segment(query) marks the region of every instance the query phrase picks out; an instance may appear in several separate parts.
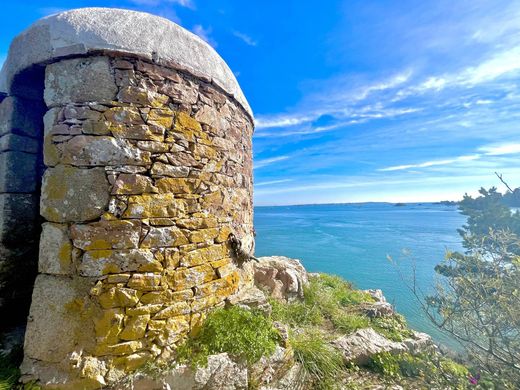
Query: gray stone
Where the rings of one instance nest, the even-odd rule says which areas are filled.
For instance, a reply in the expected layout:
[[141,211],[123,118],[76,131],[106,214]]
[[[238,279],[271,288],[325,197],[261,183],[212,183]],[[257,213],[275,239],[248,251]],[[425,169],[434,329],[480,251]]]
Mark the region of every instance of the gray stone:
[[[69,308],[75,299],[81,297],[85,292],[80,287],[79,281],[60,276],[46,275],[39,275],[36,279],[33,292],[31,308],[27,324],[24,350],[27,357],[48,362],[60,362],[74,349],[76,342],[76,336],[80,325],[80,316]],[[84,324],[81,332],[86,332]]]
[[9,151],[18,151],[30,153],[37,153],[39,145],[36,139],[23,136],[15,134],[6,134],[0,138],[0,152]]
[[146,165],[151,163],[150,156],[150,152],[142,151],[126,140],[107,136],[89,136],[82,135],[76,136],[65,142],[55,145],[57,152],[59,161],[64,164],[68,164],[78,166],[88,166],[125,165]]
[[40,204],[40,212],[43,217],[52,222],[77,222],[93,220],[100,217],[108,207],[109,197],[109,185],[104,168],[81,169],[69,166],[59,165],[55,167],[47,169],[43,177]]
[[68,228],[66,224],[44,223],[42,226],[42,231],[40,239],[38,270],[41,273],[59,275],[65,275],[70,274],[72,263],[72,246],[68,234]]
[[87,58],[81,58],[64,60],[48,65],[46,69],[44,97],[47,106],[65,105],[69,103],[79,102],[109,102],[114,100],[118,91],[113,74],[111,73],[109,59],[106,57],[89,57]]
[[267,290],[274,298],[281,299],[291,300],[303,298],[303,291],[304,285],[308,283],[308,279],[307,272],[299,260],[280,256],[272,256],[270,257],[261,257],[253,264],[254,268],[254,277],[255,285],[262,289]]
[[35,235],[37,226],[35,226],[38,215],[38,195],[34,194],[15,194],[5,193],[0,195],[0,242],[11,246],[26,242]]
[[37,101],[11,96],[7,96],[0,104],[0,136],[9,133],[16,133],[36,138],[41,137],[43,128],[42,121],[42,117],[45,111],[43,103]]
[[367,328],[358,330],[352,334],[343,336],[333,342],[334,346],[341,351],[345,362],[353,362],[359,365],[367,364],[370,360],[370,357],[378,353],[385,352],[398,353],[407,351],[406,346],[402,343],[389,340],[371,328]]
[[117,273],[133,271],[137,271],[144,266],[156,263],[153,253],[149,250],[139,249],[132,249],[130,250],[117,250],[87,251],[83,256],[81,263],[79,267],[79,271],[82,276],[101,276],[110,271],[110,273]]
[[119,9],[97,8],[84,8],[63,12],[40,19],[14,39],[10,47],[8,56],[0,74],[0,91],[8,92],[12,87],[14,75],[34,64],[42,63],[65,56],[83,55],[93,51],[108,50],[125,54],[134,54],[158,62],[173,62],[196,76],[205,77],[221,87],[241,104],[248,114],[252,116],[251,110],[239,86],[233,73],[215,50],[200,38],[167,19],[145,13]]
[[30,193],[35,191],[37,187],[37,156],[34,154],[13,151],[0,153],[0,193],[10,192],[13,193]]
[[175,166],[158,162],[153,164],[150,173],[154,176],[163,176],[177,178],[183,178],[188,177],[190,171],[188,167],[179,166]]

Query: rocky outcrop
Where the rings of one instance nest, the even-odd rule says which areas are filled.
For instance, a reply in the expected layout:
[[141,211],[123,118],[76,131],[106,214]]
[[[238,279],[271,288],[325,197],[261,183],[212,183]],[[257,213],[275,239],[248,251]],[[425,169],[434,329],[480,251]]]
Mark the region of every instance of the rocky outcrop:
[[342,354],[346,363],[352,362],[358,365],[364,365],[368,363],[371,357],[378,353],[385,352],[395,353],[408,352],[414,354],[425,350],[433,345],[431,337],[423,333],[416,332],[412,338],[408,338],[401,342],[391,341],[371,328],[367,328],[358,330],[352,334],[343,336],[335,340],[333,344]]
[[371,318],[390,316],[394,315],[395,311],[392,305],[386,301],[386,299],[383,294],[382,290],[378,289],[372,289],[368,290],[363,290],[368,294],[376,301],[372,303],[366,303],[361,306],[361,310],[362,310],[364,314]]
[[305,284],[309,282],[307,272],[299,260],[280,256],[272,256],[258,258],[258,262],[254,264],[254,279],[255,285],[269,293],[273,298],[285,300],[289,301],[303,298],[304,291],[303,290]]

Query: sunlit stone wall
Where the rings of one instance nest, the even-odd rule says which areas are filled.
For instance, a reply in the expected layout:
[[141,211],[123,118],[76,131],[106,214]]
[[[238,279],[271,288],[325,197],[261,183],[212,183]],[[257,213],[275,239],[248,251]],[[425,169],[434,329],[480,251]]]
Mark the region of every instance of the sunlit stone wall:
[[95,388],[115,381],[151,359],[170,360],[176,347],[189,332],[195,331],[208,310],[224,305],[225,299],[250,282],[247,265],[238,266],[232,256],[228,242],[230,232],[241,239],[246,250],[253,252],[252,197],[252,121],[241,105],[224,91],[202,76],[137,58],[99,54],[61,60],[46,66],[44,99],[48,109],[44,119],[44,171],[39,209],[43,218],[38,269],[25,342],[25,359],[21,369],[26,379],[35,378],[46,384],[65,384],[69,388]]

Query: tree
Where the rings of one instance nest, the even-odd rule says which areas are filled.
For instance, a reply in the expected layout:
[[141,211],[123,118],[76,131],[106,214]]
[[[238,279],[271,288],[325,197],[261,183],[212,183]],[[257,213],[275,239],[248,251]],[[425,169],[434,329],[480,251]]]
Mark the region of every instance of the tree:
[[459,205],[461,213],[468,217],[467,222],[459,231],[466,252],[448,252],[444,261],[434,269],[441,277],[434,294],[426,298],[424,306],[429,317],[440,329],[450,334],[463,345],[476,367],[502,388],[520,388],[520,213],[514,212],[505,204],[503,195],[493,188],[489,190],[481,189],[477,199],[466,195]]

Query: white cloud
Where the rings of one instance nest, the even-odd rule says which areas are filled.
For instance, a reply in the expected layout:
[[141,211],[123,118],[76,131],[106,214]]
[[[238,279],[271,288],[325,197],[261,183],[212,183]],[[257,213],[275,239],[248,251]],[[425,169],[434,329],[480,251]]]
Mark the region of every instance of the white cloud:
[[244,33],[237,31],[233,31],[233,35],[241,40],[245,43],[250,46],[257,46],[258,42],[248,35]]
[[416,164],[401,165],[388,167],[379,169],[377,170],[383,172],[405,170],[417,168],[423,168],[435,166],[446,165],[452,164],[460,162],[471,161],[479,159],[482,155],[476,154],[473,155],[469,155],[461,156],[455,158],[442,160],[438,160],[428,161]]
[[255,119],[255,125],[256,129],[263,129],[281,127],[289,127],[299,125],[314,120],[315,116],[302,115],[304,116],[294,115],[296,116],[266,116],[265,119],[263,117],[259,117]]
[[482,146],[479,150],[485,154],[491,156],[498,156],[503,155],[516,154],[520,153],[520,143],[508,143],[506,144],[494,145]]
[[198,24],[194,26],[193,25],[192,32],[194,33],[213,47],[216,48],[217,46],[217,42],[211,37],[212,29],[211,27],[205,28],[202,25]]
[[261,186],[271,185],[284,183],[293,181],[293,179],[281,179],[279,180],[275,180],[262,182],[256,183],[255,184],[256,187]]
[[254,162],[254,167],[255,169],[264,167],[268,165],[270,165],[277,162],[285,160],[289,158],[289,156],[276,156],[278,157],[274,157],[261,160]]

